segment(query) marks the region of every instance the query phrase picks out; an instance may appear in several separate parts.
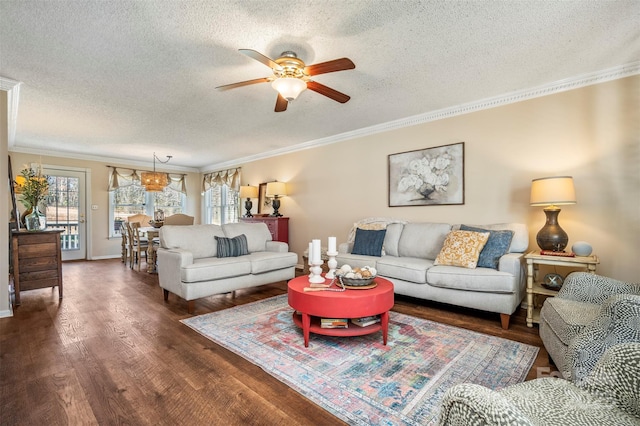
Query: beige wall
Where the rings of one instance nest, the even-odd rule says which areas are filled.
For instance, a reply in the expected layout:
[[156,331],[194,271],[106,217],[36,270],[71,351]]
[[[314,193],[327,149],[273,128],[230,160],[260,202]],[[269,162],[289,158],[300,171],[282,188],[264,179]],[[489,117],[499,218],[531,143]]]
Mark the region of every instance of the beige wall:
[[[91,219],[90,228],[91,236],[90,259],[98,259],[120,256],[121,242],[119,238],[108,239],[109,200],[107,191],[110,170],[107,165],[122,167],[132,167],[111,162],[107,163],[49,156],[18,153],[11,153],[13,170],[14,175],[18,174],[25,164],[40,162],[45,165],[53,165],[91,169],[90,203],[98,206],[98,210],[88,210],[87,215]],[[186,182],[188,195],[186,214],[195,216],[195,222],[200,224],[200,175],[196,173],[188,173]],[[22,205],[18,203],[18,207],[22,212]],[[142,167],[133,167],[138,169]],[[165,171],[159,168],[160,171]]]
[[[419,125],[244,164],[242,168],[243,184],[253,184],[271,180],[287,181],[290,195],[282,199],[280,212],[290,218],[290,244],[292,251],[302,254],[311,238],[325,239],[332,235],[344,242],[353,222],[364,217],[380,216],[422,221],[479,224],[513,221],[527,223],[530,229],[530,249],[536,249],[535,236],[546,220],[542,208],[529,206],[530,181],[534,178],[557,175],[574,176],[578,204],[563,207],[558,220],[569,236],[569,246],[580,240],[590,242],[601,261],[597,271],[602,274],[625,280],[640,281],[640,263],[638,259],[640,236],[640,77],[636,76]],[[387,207],[387,156],[390,154],[465,141],[465,205],[453,206]]]

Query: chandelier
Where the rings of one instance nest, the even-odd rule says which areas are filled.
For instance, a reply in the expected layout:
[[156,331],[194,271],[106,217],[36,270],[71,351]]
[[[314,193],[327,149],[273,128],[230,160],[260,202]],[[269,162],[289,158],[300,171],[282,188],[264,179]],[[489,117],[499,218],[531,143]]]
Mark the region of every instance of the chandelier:
[[153,172],[141,172],[141,183],[145,188],[146,191],[151,192],[158,192],[162,191],[168,184],[168,178],[167,173],[156,172],[156,160],[161,163],[165,164],[171,160],[172,156],[167,156],[167,160],[163,161],[158,158],[154,151],[153,156]]

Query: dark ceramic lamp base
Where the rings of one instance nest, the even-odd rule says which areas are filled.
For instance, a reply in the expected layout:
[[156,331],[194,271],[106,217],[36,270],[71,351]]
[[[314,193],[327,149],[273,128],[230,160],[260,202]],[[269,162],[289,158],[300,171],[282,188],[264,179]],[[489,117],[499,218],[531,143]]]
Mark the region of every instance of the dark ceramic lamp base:
[[557,252],[563,252],[568,243],[568,234],[562,229],[558,223],[558,216],[561,210],[562,209],[544,209],[546,217],[546,222],[543,228],[537,234],[536,239],[538,246],[543,250],[547,250]]

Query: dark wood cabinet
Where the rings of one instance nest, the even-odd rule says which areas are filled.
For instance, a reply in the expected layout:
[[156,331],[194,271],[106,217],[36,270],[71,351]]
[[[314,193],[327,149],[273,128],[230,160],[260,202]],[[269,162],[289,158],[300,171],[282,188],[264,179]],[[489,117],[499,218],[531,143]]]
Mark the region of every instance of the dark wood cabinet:
[[289,243],[289,217],[280,217],[264,216],[262,217],[246,217],[240,218],[240,222],[261,222],[266,224],[272,236],[273,241],[278,241],[282,242]]
[[61,261],[61,251],[60,234],[63,230],[48,230],[44,231],[12,231],[12,256],[15,297],[15,305],[20,305],[20,292],[35,289],[58,286],[59,299],[63,298],[63,291]]

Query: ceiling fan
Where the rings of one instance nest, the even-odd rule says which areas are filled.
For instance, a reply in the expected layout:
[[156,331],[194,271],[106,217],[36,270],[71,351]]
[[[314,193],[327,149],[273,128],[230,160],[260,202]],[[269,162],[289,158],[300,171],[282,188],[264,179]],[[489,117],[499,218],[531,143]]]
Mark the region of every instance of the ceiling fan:
[[240,82],[216,87],[220,90],[226,90],[258,83],[271,82],[272,86],[278,93],[274,112],[286,111],[288,103],[296,99],[300,93],[306,89],[314,91],[341,103],[346,103],[351,97],[312,80],[311,76],[356,68],[354,64],[348,57],[311,65],[306,65],[302,60],[298,58],[295,52],[289,51],[283,52],[279,58],[273,60],[255,50],[247,49],[240,49],[239,51],[271,68],[274,76]]

